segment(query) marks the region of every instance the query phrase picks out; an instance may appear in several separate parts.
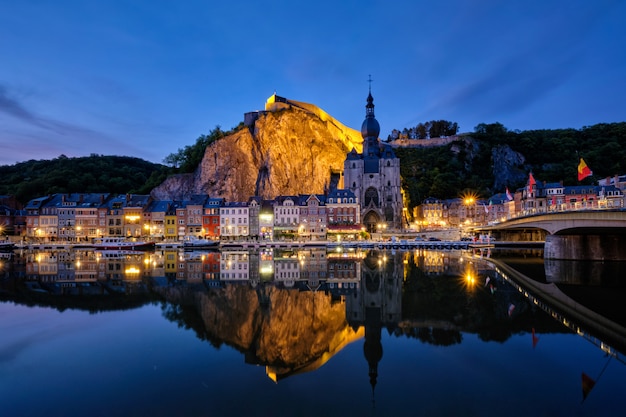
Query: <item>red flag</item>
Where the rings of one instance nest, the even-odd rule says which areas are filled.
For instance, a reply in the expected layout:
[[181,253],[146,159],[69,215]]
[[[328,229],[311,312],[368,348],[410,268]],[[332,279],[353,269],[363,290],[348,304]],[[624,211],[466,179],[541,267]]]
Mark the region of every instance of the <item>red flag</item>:
[[535,348],[537,344],[539,339],[536,335],[534,327],[532,329],[532,344],[533,348]]
[[578,166],[578,181],[580,181],[585,178],[592,175],[592,172],[585,162],[582,158],[580,158],[580,162]]
[[506,194],[507,200],[511,201],[513,200],[513,196],[510,193],[508,189],[508,187],[506,187]]
[[595,381],[593,379],[583,372],[582,375],[582,381],[583,401],[586,398],[595,385]]

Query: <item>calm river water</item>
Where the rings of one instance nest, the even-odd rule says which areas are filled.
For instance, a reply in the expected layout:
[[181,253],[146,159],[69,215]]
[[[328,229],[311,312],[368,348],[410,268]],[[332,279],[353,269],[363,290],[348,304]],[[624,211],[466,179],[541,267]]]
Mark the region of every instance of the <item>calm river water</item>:
[[[0,415],[7,416],[486,416],[626,416],[626,383],[624,299],[626,288],[622,264],[545,262],[539,249],[482,252],[462,251],[339,251],[313,248],[304,250],[280,250],[193,252],[166,251],[130,253],[88,251],[18,251],[0,254]],[[503,262],[537,282],[557,287],[560,297],[591,309],[595,321],[609,322],[606,332],[582,325],[579,317],[571,317],[491,264],[492,258]]]

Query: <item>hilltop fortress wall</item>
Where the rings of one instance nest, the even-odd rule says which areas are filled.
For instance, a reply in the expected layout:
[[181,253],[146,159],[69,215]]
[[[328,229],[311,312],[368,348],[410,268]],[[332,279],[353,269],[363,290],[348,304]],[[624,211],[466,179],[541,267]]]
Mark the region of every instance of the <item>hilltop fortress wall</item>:
[[316,116],[322,121],[332,125],[343,133],[346,137],[339,137],[345,144],[349,151],[354,147],[358,152],[362,152],[362,138],[360,132],[346,126],[331,116],[326,112],[317,106],[309,103],[292,100],[274,94],[266,100],[264,111],[257,111],[249,112],[244,114],[244,125],[251,128],[261,115],[270,112],[275,112],[286,109],[294,109],[303,111]]

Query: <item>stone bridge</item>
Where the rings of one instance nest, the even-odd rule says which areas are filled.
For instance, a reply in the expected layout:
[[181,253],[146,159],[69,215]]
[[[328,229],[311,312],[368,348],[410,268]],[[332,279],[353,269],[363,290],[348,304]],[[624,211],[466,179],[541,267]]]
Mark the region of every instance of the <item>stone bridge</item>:
[[606,209],[604,210],[584,210],[543,213],[513,218],[499,223],[474,229],[480,232],[494,232],[500,235],[505,240],[544,240],[544,259],[574,259],[587,260],[626,261],[626,210],[618,209]]
[[587,210],[565,211],[550,213],[541,213],[522,217],[512,218],[503,222],[480,228],[480,230],[509,230],[534,228],[543,230],[552,235],[557,234],[586,234],[593,233],[600,234],[613,233],[617,232],[626,234],[626,210],[610,210]]

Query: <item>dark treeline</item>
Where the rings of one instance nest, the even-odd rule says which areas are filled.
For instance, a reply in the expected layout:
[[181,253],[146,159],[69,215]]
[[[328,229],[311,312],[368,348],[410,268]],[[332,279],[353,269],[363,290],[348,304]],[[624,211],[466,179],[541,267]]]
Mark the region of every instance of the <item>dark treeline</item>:
[[0,166],[0,195],[12,195],[23,204],[34,198],[56,193],[73,193],[77,192],[90,193],[106,192],[123,194],[129,193],[147,194],[155,187],[165,180],[171,170],[166,166],[149,162],[139,158],[119,156],[106,156],[93,154],[88,157],[69,158],[63,155],[51,160],[31,160],[7,166]]

